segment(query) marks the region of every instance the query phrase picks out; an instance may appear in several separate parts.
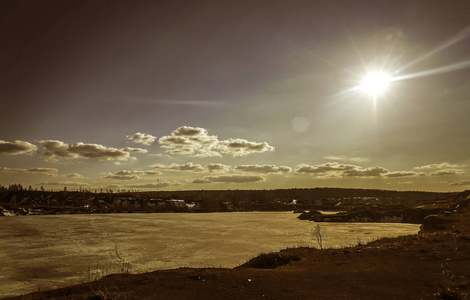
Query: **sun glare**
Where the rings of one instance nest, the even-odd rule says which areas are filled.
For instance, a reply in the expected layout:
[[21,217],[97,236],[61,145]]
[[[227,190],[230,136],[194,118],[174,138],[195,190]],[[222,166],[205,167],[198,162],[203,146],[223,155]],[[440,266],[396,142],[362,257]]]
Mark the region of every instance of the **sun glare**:
[[387,88],[391,80],[391,76],[383,72],[374,71],[376,72],[371,72],[367,74],[365,78],[363,80],[360,87],[365,92],[375,97],[376,96],[384,92]]

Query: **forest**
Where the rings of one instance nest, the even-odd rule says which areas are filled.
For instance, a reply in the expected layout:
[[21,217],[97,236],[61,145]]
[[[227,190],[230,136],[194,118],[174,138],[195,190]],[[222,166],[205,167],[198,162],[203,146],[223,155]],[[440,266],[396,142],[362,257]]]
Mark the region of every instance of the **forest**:
[[91,191],[87,190],[69,191],[65,188],[61,191],[34,190],[30,187],[26,188],[19,184],[13,184],[8,186],[0,186],[0,215],[17,215],[94,213],[183,212],[219,212],[242,211],[302,211],[315,209],[320,210],[341,210],[360,205],[398,205],[406,207],[414,206],[448,198],[453,193],[443,193],[416,191],[403,191],[368,189],[332,188],[304,188],[261,190],[195,190],[139,192],[135,191],[121,191],[115,192],[111,190],[99,191]]

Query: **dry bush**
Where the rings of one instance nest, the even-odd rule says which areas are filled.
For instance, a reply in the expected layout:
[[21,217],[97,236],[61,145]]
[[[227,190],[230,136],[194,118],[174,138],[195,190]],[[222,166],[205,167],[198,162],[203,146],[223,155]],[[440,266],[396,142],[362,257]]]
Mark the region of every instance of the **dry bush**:
[[323,245],[325,236],[326,236],[326,232],[325,230],[321,228],[319,224],[316,224],[315,228],[313,229],[312,234],[317,243],[318,247],[321,249],[323,249]]

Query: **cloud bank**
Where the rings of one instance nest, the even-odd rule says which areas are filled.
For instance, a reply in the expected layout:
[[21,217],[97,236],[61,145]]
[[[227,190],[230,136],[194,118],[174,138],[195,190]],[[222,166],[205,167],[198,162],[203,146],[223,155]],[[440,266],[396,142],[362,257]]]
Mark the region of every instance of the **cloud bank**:
[[0,141],[0,155],[13,155],[28,154],[33,152],[37,150],[37,146],[34,145],[28,142],[17,140],[12,141],[12,142],[1,140]]
[[193,183],[244,183],[251,182],[264,181],[264,177],[257,175],[250,176],[248,175],[224,175],[222,176],[207,176],[203,179],[198,179],[193,181]]
[[364,168],[360,166],[348,164],[341,164],[334,162],[320,165],[316,165],[312,166],[311,165],[303,164],[299,165],[295,172],[301,174],[307,174],[314,175],[318,177],[323,177],[327,178],[334,177],[361,177],[365,178],[372,177],[378,177],[395,178],[415,176],[424,176],[427,174],[411,171],[394,171],[392,172],[384,168],[378,166],[374,167]]
[[190,162],[185,164],[181,164],[173,163],[169,165],[158,164],[154,164],[149,167],[151,167],[160,170],[174,171],[183,172],[206,172],[213,173],[228,172],[231,168],[231,167],[223,164],[217,163],[210,164],[206,166],[203,166],[199,164],[194,164]]
[[177,171],[184,172],[200,172],[205,171],[205,169],[202,165],[198,164],[194,164],[190,162],[191,163],[181,164],[173,163],[169,165],[157,164],[151,165],[151,167],[156,169],[163,170]]
[[286,173],[291,171],[293,169],[289,168],[291,167],[283,166],[265,165],[267,164],[263,165],[243,165],[237,166],[233,169],[240,171],[247,172],[264,174],[273,173]]
[[47,158],[51,160],[68,159],[90,159],[108,161],[127,161],[134,158],[129,154],[134,153],[147,153],[147,150],[139,148],[134,148],[128,147],[120,149],[111,147],[107,147],[97,144],[87,144],[82,142],[70,144],[56,140],[43,140],[39,143],[44,149],[44,153]]
[[447,168],[445,169],[454,168],[461,168],[466,166],[465,164],[461,165],[456,164],[452,164],[448,162],[441,162],[443,163],[431,164],[415,167],[414,169],[422,170],[433,169],[442,169]]
[[161,174],[160,172],[152,170],[145,171],[137,170],[131,171],[125,170],[121,170],[123,171],[119,171],[111,173],[106,173],[108,174],[102,177],[103,178],[119,180],[131,180],[140,179],[139,175],[154,175]]
[[445,169],[441,170],[438,170],[429,174],[431,176],[445,176],[452,175],[463,174],[464,172],[464,171],[456,169]]
[[150,183],[138,184],[124,185],[125,187],[135,189],[155,189],[162,188],[170,186],[180,186],[181,184],[175,181],[159,181],[156,183]]
[[57,176],[58,174],[58,169],[54,168],[30,168],[26,169],[22,168],[16,168],[0,167],[0,172],[7,173],[26,173],[43,175],[50,176]]

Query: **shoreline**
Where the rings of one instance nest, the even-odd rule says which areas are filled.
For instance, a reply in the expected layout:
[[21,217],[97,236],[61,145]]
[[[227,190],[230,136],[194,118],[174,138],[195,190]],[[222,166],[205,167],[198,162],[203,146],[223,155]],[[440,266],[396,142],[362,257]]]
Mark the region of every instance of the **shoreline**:
[[459,216],[453,216],[454,224],[450,227],[436,231],[423,231],[418,234],[393,238],[383,238],[366,244],[338,249],[293,248],[260,255],[233,269],[219,268],[183,268],[157,271],[141,274],[127,274],[109,275],[97,281],[51,291],[33,293],[7,299],[153,299],[157,295],[166,299],[308,299],[317,298],[342,299],[463,299],[467,298],[444,298],[450,296],[467,297],[470,286],[470,246],[469,213]]

